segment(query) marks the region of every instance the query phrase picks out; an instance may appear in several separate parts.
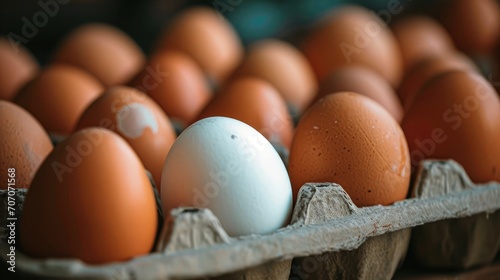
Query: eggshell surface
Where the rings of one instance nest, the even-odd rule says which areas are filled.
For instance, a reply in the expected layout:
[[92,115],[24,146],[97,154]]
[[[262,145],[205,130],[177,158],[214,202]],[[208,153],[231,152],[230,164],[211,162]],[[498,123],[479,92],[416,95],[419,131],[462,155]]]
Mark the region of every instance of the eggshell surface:
[[344,92],[328,95],[313,105],[301,119],[296,129],[289,158],[289,172],[295,198],[303,184],[310,182],[334,182],[340,184],[358,207],[370,206],[379,204],[387,205],[406,198],[409,186],[410,174],[410,161],[407,143],[403,133],[399,125],[385,109],[370,98],[352,92]]
[[34,176],[36,171],[53,148],[52,144],[48,135],[39,122],[25,110],[18,106],[7,101],[0,100],[0,168],[4,171],[0,173],[0,179],[3,183],[0,187],[0,189],[7,189],[8,185],[8,169],[14,168],[15,172],[14,182],[11,186],[17,188],[28,188]]
[[76,133],[57,145],[38,170],[27,194],[20,224],[20,239],[24,253],[34,258],[77,258],[87,263],[96,264],[118,261],[124,261],[134,257],[146,254],[151,250],[155,239],[157,227],[157,214],[154,193],[143,166],[137,156],[126,142],[116,134],[108,130],[99,128],[91,128]]
[[429,17],[421,16],[410,16],[395,23],[392,27],[395,36],[399,44],[402,55],[405,71],[409,69],[421,60],[431,56],[441,55],[454,50],[455,47],[452,39],[443,26],[438,22]]
[[455,52],[427,58],[415,65],[406,75],[398,91],[399,96],[403,105],[405,111],[409,108],[417,95],[424,85],[434,77],[445,72],[453,70],[465,70],[475,72],[479,71],[477,67],[472,60],[463,54],[461,53]]
[[110,86],[128,83],[144,67],[145,61],[145,57],[141,50],[135,42],[122,31],[114,27],[105,24],[95,23],[91,23],[82,26],[74,30],[61,44],[56,52],[54,60],[55,63],[65,63],[80,67],[93,75],[101,81],[105,86]]
[[393,87],[397,87],[402,77],[403,64],[398,44],[391,31],[382,20],[369,10],[358,6],[346,6],[335,10],[324,18],[303,44],[303,51],[310,62],[319,81],[324,79],[328,74],[337,69],[348,65],[359,64],[372,68],[388,81]]
[[421,160],[429,158],[438,159],[453,159],[462,165],[473,182],[478,183],[485,183],[491,181],[500,181],[500,119],[500,100],[495,91],[487,81],[481,75],[471,72],[455,70],[440,75],[432,79],[417,96],[405,115],[402,124],[410,149],[412,163],[415,167]]
[[458,48],[466,53],[475,54],[489,54],[498,43],[500,31],[500,7],[497,1],[493,0],[447,0],[443,6],[441,15],[440,16],[441,20],[453,39]]
[[104,89],[103,85],[96,79],[86,72],[78,68],[67,65],[53,65],[46,68],[29,84],[17,95],[14,101],[33,115],[43,126],[50,133],[61,135],[67,135],[72,132],[80,116],[88,105],[100,95]]
[[251,127],[239,121],[224,117],[212,117],[201,120],[189,127],[178,137],[166,159],[162,177],[162,191],[161,195],[164,213],[169,213],[173,208],[183,206],[205,207],[211,210],[219,219],[223,227],[229,235],[234,236],[253,234],[266,234],[288,224],[292,209],[292,192],[288,175],[282,161],[270,143],[259,133]]
[[35,59],[27,50],[20,45],[11,44],[11,42],[6,38],[0,37],[0,99],[7,100],[11,100],[26,83],[35,77],[39,70],[38,62]]
[[98,126],[110,129],[122,136],[138,155],[146,168],[151,172],[155,181],[159,186],[164,161],[176,137],[175,132],[168,118],[156,103],[143,93],[133,88],[122,86],[116,86],[110,88],[100,97],[88,107],[82,115],[76,127],[77,130],[89,127]]
[[132,84],[135,87],[147,93],[149,97],[158,103],[167,115],[171,118],[181,122],[185,125],[190,124],[208,102],[212,96],[209,86],[202,71],[195,61],[188,56],[182,53],[174,51],[164,51],[153,56],[150,60],[145,68]]
[[180,13],[168,27],[162,37],[160,37],[158,45],[158,51],[165,50],[177,50],[185,53],[194,59],[199,65],[207,76],[219,83],[225,80],[236,67],[242,58],[243,54],[243,47],[236,33],[230,24],[214,10],[206,7],[192,7]]
[[368,97],[372,99],[381,105],[399,122],[400,122],[403,116],[403,110],[396,93],[392,88],[390,84],[378,74],[369,68],[360,66],[348,66],[337,70],[332,73],[320,83],[317,97],[317,100],[331,93],[348,91],[358,93]]
[[274,87],[264,80],[253,77],[248,77],[235,80],[215,96],[213,100],[206,106],[197,118],[199,120],[207,117],[220,116],[233,118],[241,121],[251,126],[258,131],[272,143],[280,143],[288,149],[290,146],[293,134],[293,124],[284,100]]
[[317,84],[312,67],[302,53],[286,42],[273,39],[269,39],[257,42],[250,46],[249,50],[244,60],[235,73],[234,77],[254,76],[264,79],[273,85],[291,106],[293,106],[300,112],[304,111],[315,96]]

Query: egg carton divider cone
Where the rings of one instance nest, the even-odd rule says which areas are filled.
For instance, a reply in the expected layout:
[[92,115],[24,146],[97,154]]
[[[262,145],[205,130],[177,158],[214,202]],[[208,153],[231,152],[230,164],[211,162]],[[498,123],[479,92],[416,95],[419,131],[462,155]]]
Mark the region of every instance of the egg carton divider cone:
[[[417,261],[424,267],[456,270],[461,269],[467,269],[491,263],[500,249],[500,211],[480,213],[459,219],[448,219],[424,224],[413,229],[411,244]],[[450,193],[472,190],[477,188],[465,174],[460,166],[454,162],[444,163],[427,161],[412,189],[412,197],[423,199],[444,196]],[[476,207],[470,203],[462,205],[464,210]],[[500,195],[496,194],[493,199],[500,203]],[[439,184],[440,188],[432,187]],[[433,178],[433,180],[426,180],[426,178]]]
[[[16,271],[26,275],[50,278],[81,279],[190,279],[213,277],[220,279],[288,279],[301,279],[294,275],[307,259],[317,261],[317,270],[311,271],[311,265],[304,267],[310,279],[328,279],[334,275],[345,275],[346,271],[359,271],[355,277],[374,278],[366,272],[370,263],[378,260],[388,262],[378,273],[386,272],[387,280],[405,256],[411,228],[422,225],[430,225],[434,222],[465,217],[482,216],[497,217],[500,207],[500,183],[491,183],[476,186],[470,182],[463,169],[453,161],[427,161],[422,164],[414,190],[415,198],[405,200],[390,206],[377,206],[357,208],[339,185],[331,183],[307,184],[302,187],[293,215],[291,225],[268,235],[253,235],[236,238],[229,237],[222,228],[216,217],[208,209],[176,209],[173,218],[167,221],[159,238],[156,252],[124,262],[101,265],[89,265],[77,260],[33,259],[19,251],[16,255]],[[5,262],[9,247],[5,241],[6,205],[0,205],[0,238],[0,258]],[[366,258],[365,252],[386,248],[389,243],[393,244],[381,256]],[[0,201],[5,204],[7,193],[0,190]],[[26,191],[22,190],[17,192],[21,202]],[[498,220],[489,220],[498,229]],[[499,248],[487,248],[494,252]],[[357,262],[358,266],[352,267]]]

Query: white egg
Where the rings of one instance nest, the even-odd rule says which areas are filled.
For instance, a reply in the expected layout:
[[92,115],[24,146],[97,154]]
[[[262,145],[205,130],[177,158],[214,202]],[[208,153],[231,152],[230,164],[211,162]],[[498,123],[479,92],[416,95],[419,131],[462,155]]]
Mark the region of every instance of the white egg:
[[167,156],[162,175],[161,194],[162,204],[164,213],[169,213],[173,208],[185,206],[208,208],[218,217],[223,227],[229,235],[236,236],[268,233],[287,225],[289,221],[293,205],[291,184],[285,166],[277,153],[269,142],[257,131],[245,123],[234,119],[223,117],[211,117],[199,121],[189,127],[178,137]]

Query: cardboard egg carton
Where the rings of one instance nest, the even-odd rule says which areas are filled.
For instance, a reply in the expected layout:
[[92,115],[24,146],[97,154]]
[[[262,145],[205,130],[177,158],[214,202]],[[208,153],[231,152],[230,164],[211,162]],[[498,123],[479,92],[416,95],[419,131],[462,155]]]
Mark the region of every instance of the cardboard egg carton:
[[437,271],[433,270],[429,271],[423,270],[416,268],[411,269],[407,268],[403,270],[398,271],[392,280],[478,280],[491,279],[495,280],[500,279],[500,258],[495,263],[487,266],[479,267],[463,271],[452,271],[454,270]]
[[[289,226],[267,235],[253,235],[236,238],[228,236],[215,216],[207,209],[182,208],[174,210],[160,232],[154,253],[125,262],[100,265],[89,265],[77,260],[45,259],[33,259],[18,251],[16,255],[16,275],[53,279],[276,279],[390,279],[403,261],[411,242],[417,260],[425,266],[451,268],[467,268],[490,263],[498,252],[500,244],[500,208],[500,182],[474,186],[459,165],[452,161],[425,161],[422,165],[412,190],[413,197],[390,206],[356,207],[345,191],[335,183],[311,183],[303,186]],[[8,248],[5,239],[6,230],[0,226],[0,257],[5,264]],[[26,190],[20,190],[15,194],[19,213]],[[0,222],[3,227],[6,223],[6,205],[1,205]],[[6,192],[2,191],[0,195],[1,201],[5,202]]]

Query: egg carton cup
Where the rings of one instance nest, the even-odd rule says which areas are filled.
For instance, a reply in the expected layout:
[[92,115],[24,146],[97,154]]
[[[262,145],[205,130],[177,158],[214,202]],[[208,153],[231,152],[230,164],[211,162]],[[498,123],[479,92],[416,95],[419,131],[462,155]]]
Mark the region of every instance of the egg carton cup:
[[[467,269],[491,263],[500,249],[500,211],[492,212],[488,211],[459,219],[450,219],[428,223],[414,228],[411,242],[414,255],[419,264],[429,268],[462,269]],[[446,166],[434,168],[432,162],[429,168],[423,168],[412,190],[412,197],[423,199],[446,196],[447,194],[473,190],[481,187],[473,184],[460,166],[453,162]],[[496,192],[491,199],[498,204],[500,203],[500,195]],[[467,204],[461,211],[465,211],[469,208],[474,208],[474,205]],[[500,183],[491,183],[484,186],[498,186]],[[430,177],[434,180],[425,180]]]
[[[306,183],[302,188],[289,226],[266,235],[252,235],[236,238],[228,236],[215,216],[207,209],[185,208],[174,209],[162,229],[153,253],[124,262],[95,265],[89,265],[75,259],[35,259],[25,255],[19,250],[16,254],[16,272],[25,276],[52,279],[390,279],[405,257],[411,241],[419,263],[433,267],[449,267],[464,268],[490,263],[498,252],[500,236],[499,231],[500,207],[500,183],[473,185],[460,165],[452,161],[424,161],[421,167],[412,191],[413,197],[389,206],[356,207],[342,187],[333,183]],[[0,217],[2,238],[0,244],[0,257],[5,264],[9,246],[5,242],[5,205],[0,205]],[[16,194],[19,198],[17,205],[20,211],[25,190],[19,190]],[[1,191],[0,195],[1,201],[5,202],[6,191]]]

